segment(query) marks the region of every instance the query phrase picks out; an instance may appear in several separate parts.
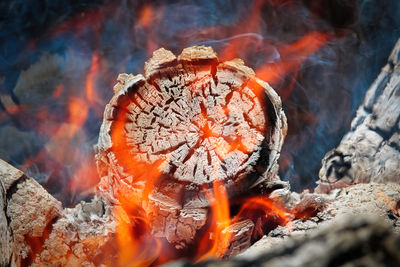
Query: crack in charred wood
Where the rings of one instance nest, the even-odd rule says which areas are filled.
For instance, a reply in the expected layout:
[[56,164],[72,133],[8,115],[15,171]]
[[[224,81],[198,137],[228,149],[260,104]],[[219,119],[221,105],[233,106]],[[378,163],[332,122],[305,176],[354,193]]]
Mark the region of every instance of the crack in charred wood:
[[25,175],[23,175],[20,177],[12,183],[6,193],[6,197],[7,201],[11,201],[10,200],[15,192],[16,193],[18,189],[18,185],[23,183],[29,178]]

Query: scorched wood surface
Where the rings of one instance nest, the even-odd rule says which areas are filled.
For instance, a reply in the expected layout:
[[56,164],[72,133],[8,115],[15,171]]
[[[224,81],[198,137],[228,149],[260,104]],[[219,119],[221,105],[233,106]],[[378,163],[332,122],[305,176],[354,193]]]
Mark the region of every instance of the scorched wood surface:
[[253,70],[245,66],[242,60],[236,59],[225,62],[219,62],[216,53],[209,47],[188,47],[177,57],[171,52],[162,48],[154,52],[153,57],[146,62],[144,75],[119,75],[119,82],[114,88],[114,95],[106,107],[97,147],[98,151],[96,156],[99,172],[102,178],[100,188],[110,200],[117,202],[120,195],[131,195],[144,201],[148,215],[152,222],[154,234],[159,237],[166,237],[169,242],[182,246],[192,241],[198,229],[205,225],[212,196],[212,184],[217,181],[227,192],[229,198],[242,194],[264,181],[276,179],[278,167],[277,161],[287,128],[285,116],[281,108],[281,100],[268,84],[256,78]]

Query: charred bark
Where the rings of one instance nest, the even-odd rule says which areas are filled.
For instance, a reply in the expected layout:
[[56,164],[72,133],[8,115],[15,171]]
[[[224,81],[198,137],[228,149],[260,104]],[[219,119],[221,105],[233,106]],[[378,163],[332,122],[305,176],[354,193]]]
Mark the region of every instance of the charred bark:
[[358,183],[379,182],[384,183],[391,182],[400,183],[400,175],[400,38],[389,58],[387,65],[383,68],[379,76],[371,86],[367,92],[363,103],[359,108],[356,116],[352,122],[350,131],[345,135],[338,147],[327,153],[322,162],[322,167],[319,174],[320,180],[316,191],[325,192],[336,188]]

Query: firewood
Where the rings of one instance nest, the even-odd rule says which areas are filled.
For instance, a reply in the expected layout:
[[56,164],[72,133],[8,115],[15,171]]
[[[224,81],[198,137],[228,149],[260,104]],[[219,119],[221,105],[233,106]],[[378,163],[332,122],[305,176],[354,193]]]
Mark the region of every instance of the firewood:
[[325,192],[336,188],[358,183],[379,182],[384,183],[391,182],[400,183],[400,38],[389,58],[388,62],[378,77],[368,90],[363,103],[359,108],[356,116],[352,122],[350,131],[344,136],[339,146],[326,154],[322,161],[322,167],[319,174],[320,178],[319,184],[317,191]]
[[105,201],[96,197],[90,203],[82,202],[72,209],[62,209],[61,203],[53,197],[40,185],[33,179],[26,176],[23,172],[0,160],[0,202],[1,206],[0,215],[0,266],[47,266],[57,264],[57,266],[93,266],[93,260],[101,255],[105,263],[107,258],[104,253],[107,242],[111,242],[113,233],[115,234],[117,221],[111,211],[111,206]]
[[308,217],[298,216],[288,224],[276,227],[261,239],[255,243],[248,249],[238,256],[245,258],[255,258],[260,254],[269,250],[277,246],[284,245],[288,238],[308,236],[312,230],[320,228],[330,223],[336,218],[345,215],[353,215],[357,217],[365,215],[372,215],[380,217],[382,221],[394,227],[396,232],[400,232],[400,219],[399,215],[400,209],[400,185],[392,183],[387,184],[369,183],[367,184],[357,184],[334,190],[329,194],[304,193],[300,196],[299,203],[296,208],[297,212],[298,210],[307,206],[312,208],[323,203],[324,207],[318,208],[316,213],[312,210],[302,210],[307,212],[311,212]]
[[0,240],[3,253],[0,259],[2,263],[6,262],[9,263],[12,254],[15,265],[21,265],[20,260],[31,257],[34,252],[34,243],[40,243],[40,240],[48,228],[60,214],[61,210],[61,203],[55,199],[33,179],[25,176],[23,172],[0,160],[0,178],[2,186],[3,211],[6,211],[3,218],[7,219],[1,223],[2,235],[4,234]]
[[211,47],[187,47],[177,58],[173,53],[162,48],[154,52],[153,57],[146,62],[144,76],[123,74],[118,77],[119,82],[114,88],[114,95],[105,109],[103,123],[100,131],[96,157],[98,169],[101,176],[100,192],[111,201],[118,203],[118,195],[131,195],[139,199],[148,200],[143,204],[153,227],[152,231],[156,237],[163,237],[178,247],[183,247],[192,241],[197,231],[206,224],[213,181],[223,183],[231,199],[266,181],[277,180],[278,159],[283,140],[287,130],[286,119],[281,107],[280,98],[268,84],[256,78],[253,70],[245,66],[239,58],[225,62],[220,62]]

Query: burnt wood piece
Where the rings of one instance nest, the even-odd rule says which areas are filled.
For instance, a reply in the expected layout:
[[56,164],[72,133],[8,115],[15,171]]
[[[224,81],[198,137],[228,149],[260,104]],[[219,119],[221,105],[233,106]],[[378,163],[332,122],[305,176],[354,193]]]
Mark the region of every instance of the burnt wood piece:
[[33,179],[26,176],[23,172],[0,160],[0,181],[2,189],[2,194],[4,217],[2,215],[1,227],[2,229],[0,242],[2,251],[0,258],[2,263],[13,261],[17,266],[21,265],[22,261],[29,258],[35,253],[35,249],[32,244],[39,240],[45,233],[49,224],[59,216],[61,211],[61,203],[55,199],[46,191]]
[[22,178],[24,174],[20,171],[16,169],[4,162],[5,161],[0,160],[0,223],[0,266],[6,266],[10,264],[12,252],[12,248],[14,244],[12,237],[12,233],[10,227],[10,220],[6,217],[7,211],[7,194],[10,190],[11,185],[14,181],[18,181],[18,179]]
[[112,234],[116,232],[117,221],[113,215],[107,202],[97,197],[89,203],[82,202],[72,209],[62,209],[61,203],[54,198],[40,185],[33,179],[26,176],[23,172],[0,160],[0,202],[1,206],[0,215],[0,266],[93,266],[95,258],[100,258],[103,262],[107,262],[107,254],[103,253],[106,245],[111,240]]
[[252,220],[248,219],[242,221],[236,222],[225,228],[222,232],[224,234],[229,232],[229,244],[227,248],[223,248],[221,251],[217,251],[217,256],[222,259],[226,259],[232,256],[236,255],[249,247],[250,247],[252,234],[255,226]]
[[[95,199],[88,203],[83,202],[72,208],[66,209],[33,179],[28,177],[21,171],[0,160],[0,195],[1,199],[0,228],[0,265],[25,266],[45,266],[57,264],[63,266],[91,266],[103,263],[112,265],[118,263],[118,252],[115,237],[120,220],[129,219],[129,214],[121,215],[121,211],[116,215],[114,208],[119,201],[116,197],[122,195],[127,198],[144,196],[149,184],[157,182],[150,179],[143,179],[132,186],[125,183],[133,177],[121,176],[125,169],[109,162],[118,159],[113,153],[103,154],[105,145],[117,140],[107,136],[107,123],[103,123],[99,144],[97,157],[99,170],[104,175]],[[185,67],[186,78],[194,80],[183,84],[191,89],[187,94],[189,99],[198,97],[205,106],[204,102],[215,98],[219,93],[210,90],[217,87],[208,87],[208,96],[203,90],[204,80],[211,77],[210,84],[221,82],[220,88],[234,88],[223,96],[228,105],[215,107],[228,113],[232,122],[220,128],[235,137],[234,142],[218,148],[219,155],[212,159],[221,161],[220,156],[226,156],[225,161],[233,165],[231,157],[240,155],[248,160],[236,163],[241,170],[220,168],[217,178],[227,186],[230,195],[238,194],[235,184],[228,186],[236,177],[236,182],[247,187],[259,185],[265,187],[275,181],[279,182],[276,176],[278,155],[286,132],[286,120],[281,108],[280,99],[268,85],[254,77],[254,73],[239,60],[222,63],[218,63],[215,54],[208,48],[188,48],[175,60],[169,61],[170,53],[160,49],[146,65],[146,76],[151,77],[151,82],[160,81],[160,75],[166,71]],[[211,189],[207,188],[200,195],[198,190],[203,186],[201,179],[206,179],[208,168],[203,175],[195,176],[197,182],[190,183],[183,181],[175,183],[166,179],[147,195],[148,215],[156,229],[161,229],[161,236],[165,237],[165,232],[169,233],[168,240],[179,247],[179,241],[185,245],[207,221],[208,205]],[[122,74],[119,78],[119,83],[114,87],[115,95],[113,101],[120,101],[127,95],[121,94],[132,89],[129,83],[136,87],[145,77]],[[246,231],[237,231],[238,223],[231,226],[227,231],[232,231],[233,242],[230,247],[233,253],[248,245],[248,238],[252,230],[252,222],[246,221]],[[217,138],[206,122],[199,120],[197,139],[199,143],[208,138],[207,152],[214,150],[214,157],[217,153],[217,144],[211,142]],[[161,166],[166,167],[171,166],[165,163],[159,165],[159,159],[155,160],[155,164],[137,161],[129,157],[129,164],[134,163],[135,169],[146,173],[146,178],[153,178],[159,175]],[[167,192],[171,192],[174,197],[183,190],[187,190],[186,198],[191,200],[183,207],[176,204],[176,199],[165,197]],[[113,104],[105,109],[105,121],[111,120],[121,106]],[[140,149],[134,141],[126,152]],[[187,108],[184,114],[190,121],[193,110]],[[202,106],[197,118],[205,119]],[[244,118],[241,109],[246,110],[251,117]],[[129,98],[134,97],[138,102],[135,88],[134,94],[130,91]],[[191,97],[192,89],[202,94]],[[139,138],[132,130],[130,138]],[[170,115],[175,112],[166,110],[160,111]],[[251,86],[254,91],[253,95],[246,86]],[[237,126],[244,128],[250,135],[240,130]],[[217,121],[216,113],[209,117]],[[128,220],[124,223],[131,225],[132,221]],[[153,231],[155,236],[160,236],[157,231]],[[243,245],[234,241],[244,241]],[[109,170],[110,166],[118,169]]]
[[382,183],[393,182],[400,183],[400,38],[394,48],[386,66],[382,70],[378,77],[368,90],[363,103],[359,108],[355,117],[352,122],[350,131],[344,136],[339,146],[326,154],[322,161],[322,167],[319,174],[319,185],[316,190],[320,192],[326,192],[332,189],[358,183],[378,182]]
[[144,200],[142,204],[150,220],[153,234],[158,237],[164,237],[178,248],[184,247],[192,241],[198,230],[207,224],[207,217],[213,182],[218,182],[224,185],[230,199],[264,182],[277,180],[278,160],[283,140],[287,130],[286,118],[282,110],[280,98],[268,84],[256,78],[253,70],[245,66],[240,58],[225,62],[219,62],[217,56],[210,47],[199,46],[186,48],[177,57],[171,52],[162,48],[153,53],[153,57],[146,62],[144,75],[121,74],[114,89],[114,95],[106,107],[97,145],[96,161],[101,179],[99,191],[114,203],[119,203],[120,196],[129,196],[134,199]]

